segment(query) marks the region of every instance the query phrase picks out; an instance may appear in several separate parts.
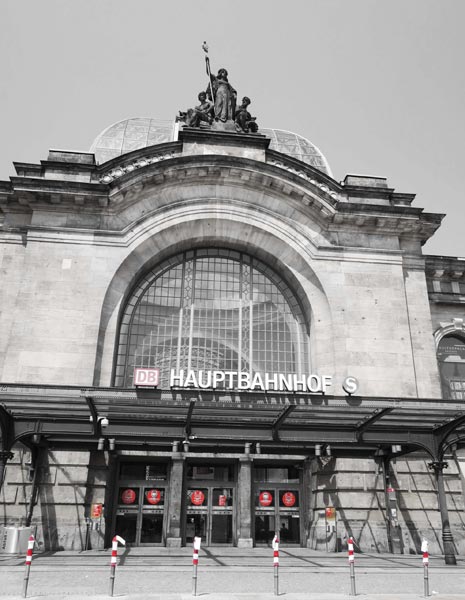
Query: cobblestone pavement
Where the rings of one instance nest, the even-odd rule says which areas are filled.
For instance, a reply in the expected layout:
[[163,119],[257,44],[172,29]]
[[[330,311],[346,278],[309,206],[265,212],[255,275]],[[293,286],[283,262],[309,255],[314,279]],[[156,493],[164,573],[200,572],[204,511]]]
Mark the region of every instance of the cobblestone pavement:
[[[187,600],[192,598],[192,550],[188,548],[173,549],[163,548],[131,548],[120,550],[114,590],[114,597],[125,600]],[[274,578],[272,550],[268,549],[206,548],[200,550],[197,595],[206,600],[270,600],[274,597]],[[28,592],[28,598],[79,600],[101,599],[109,596],[110,551],[66,552],[35,554],[31,568]],[[324,554],[301,548],[280,548],[279,595],[288,600],[340,600],[351,598],[348,562],[346,554]],[[421,556],[357,554],[355,563],[357,595],[363,600],[410,600],[423,597],[423,569]],[[457,566],[446,566],[442,557],[430,557],[430,590],[432,597],[440,600],[465,599],[465,559],[459,559]],[[24,557],[10,557],[0,554],[0,595],[21,598],[24,572]]]

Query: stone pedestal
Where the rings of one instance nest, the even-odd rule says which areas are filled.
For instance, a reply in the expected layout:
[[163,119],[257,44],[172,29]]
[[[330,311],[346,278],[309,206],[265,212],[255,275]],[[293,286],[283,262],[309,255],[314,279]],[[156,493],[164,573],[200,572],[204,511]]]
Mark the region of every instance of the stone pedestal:
[[181,531],[181,515],[183,492],[183,482],[184,460],[180,453],[175,453],[172,458],[170,480],[168,509],[167,520],[167,526],[166,547],[180,547],[182,542]]
[[252,497],[252,462],[250,456],[245,456],[239,460],[238,487],[238,527],[237,546],[241,548],[249,548],[253,547],[252,518],[251,519],[252,509],[251,503]]

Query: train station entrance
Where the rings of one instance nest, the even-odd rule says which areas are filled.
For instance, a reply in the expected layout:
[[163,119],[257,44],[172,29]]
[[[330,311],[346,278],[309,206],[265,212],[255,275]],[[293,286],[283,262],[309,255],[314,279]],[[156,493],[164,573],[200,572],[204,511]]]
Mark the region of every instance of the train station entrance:
[[275,533],[279,534],[280,543],[287,545],[300,545],[301,539],[301,518],[300,511],[302,494],[299,469],[294,466],[285,466],[274,465],[270,466],[256,466],[253,471],[254,475],[254,537],[255,545],[270,545]]
[[226,544],[230,545],[234,543],[233,533],[234,529],[236,498],[236,468],[234,464],[217,464],[196,463],[187,465],[186,481],[185,512],[185,523],[184,540],[186,544],[192,543],[195,536],[201,537],[203,546]]
[[168,463],[151,463],[143,462],[120,462],[119,467],[119,475],[118,479],[115,522],[115,530],[130,545],[164,545],[165,531],[165,515],[168,479]]

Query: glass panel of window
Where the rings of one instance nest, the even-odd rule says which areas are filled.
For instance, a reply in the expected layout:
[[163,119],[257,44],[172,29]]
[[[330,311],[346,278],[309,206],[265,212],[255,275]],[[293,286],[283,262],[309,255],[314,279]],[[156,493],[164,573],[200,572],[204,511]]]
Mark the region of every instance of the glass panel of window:
[[277,467],[255,467],[253,472],[254,474],[254,481],[259,482],[295,483],[299,483],[299,472],[297,468],[292,466],[279,466]]
[[439,365],[443,395],[447,399],[465,399],[465,342],[461,337],[450,335],[441,339],[439,343],[437,353]]
[[234,481],[234,465],[194,465],[190,464],[187,469],[187,478],[195,480],[203,480],[228,481]]
[[163,481],[167,479],[167,463],[155,463],[149,464],[141,462],[124,462],[120,464],[120,479],[140,481],[138,480],[147,481]]

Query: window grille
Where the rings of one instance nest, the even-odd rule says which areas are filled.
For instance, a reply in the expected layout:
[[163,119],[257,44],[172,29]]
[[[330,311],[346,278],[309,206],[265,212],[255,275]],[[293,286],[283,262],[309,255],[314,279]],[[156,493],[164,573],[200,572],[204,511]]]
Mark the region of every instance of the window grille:
[[121,319],[115,373],[115,386],[132,387],[134,367],[156,367],[160,369],[160,388],[168,388],[170,370],[214,370],[256,373],[308,373],[308,331],[299,302],[286,283],[267,265],[245,253],[223,249],[197,249],[182,253],[166,261],[145,275],[135,288],[128,300]]

